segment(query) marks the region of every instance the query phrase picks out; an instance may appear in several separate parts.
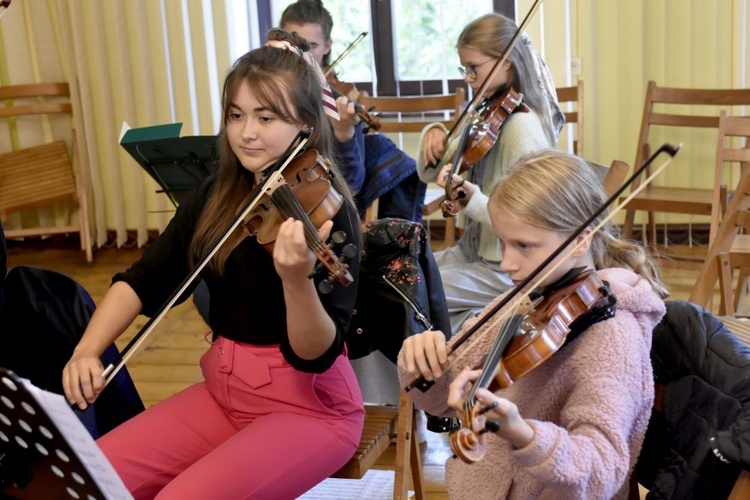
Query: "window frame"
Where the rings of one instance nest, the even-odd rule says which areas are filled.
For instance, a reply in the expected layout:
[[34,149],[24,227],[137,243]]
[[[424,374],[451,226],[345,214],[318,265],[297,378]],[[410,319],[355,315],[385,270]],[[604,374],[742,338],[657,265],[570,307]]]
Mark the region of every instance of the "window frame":
[[[373,46],[379,47],[374,53],[374,64],[378,83],[376,93],[371,82],[353,82],[360,92],[365,91],[370,95],[393,96],[411,96],[444,94],[443,80],[409,80],[400,81],[396,80],[395,58],[393,41],[392,4],[391,0],[370,0],[372,23]],[[259,32],[263,34],[272,28],[271,9],[271,0],[256,0],[257,4]],[[515,0],[493,0],[493,10],[515,20]],[[453,93],[458,87],[465,86],[463,79],[448,79],[448,92]]]

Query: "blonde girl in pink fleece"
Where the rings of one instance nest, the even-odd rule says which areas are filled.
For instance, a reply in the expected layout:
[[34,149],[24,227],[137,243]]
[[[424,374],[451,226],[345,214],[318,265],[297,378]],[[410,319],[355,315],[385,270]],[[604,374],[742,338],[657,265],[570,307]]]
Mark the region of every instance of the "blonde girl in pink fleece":
[[[659,280],[654,266],[640,245],[621,240],[615,227],[609,224],[595,234],[588,228],[575,240],[582,243],[541,285],[553,284],[569,270],[580,267],[595,270],[601,279],[608,283],[616,299],[615,317],[593,324],[559,350],[550,359],[506,388],[494,393],[483,388],[476,391],[477,402],[487,409],[486,420],[499,422],[499,430],[483,434],[486,454],[482,460],[471,465],[453,457],[446,463],[446,480],[449,497],[470,499],[531,498],[628,498],[628,479],[640,451],[653,404],[654,386],[650,356],[652,329],[666,312],[662,298],[668,294]],[[495,187],[488,204],[493,231],[502,243],[503,259],[499,267],[518,285],[606,200],[598,172],[580,158],[556,151],[544,151],[523,158]],[[452,348],[441,331],[428,331],[406,339],[399,357],[399,375],[404,388],[419,375],[436,384],[424,393],[415,388],[408,393],[417,404],[431,414],[449,416],[460,415],[467,390],[480,373],[476,368],[494,340],[487,335],[465,360],[448,365],[448,353]],[[468,320],[464,331],[477,321]]]

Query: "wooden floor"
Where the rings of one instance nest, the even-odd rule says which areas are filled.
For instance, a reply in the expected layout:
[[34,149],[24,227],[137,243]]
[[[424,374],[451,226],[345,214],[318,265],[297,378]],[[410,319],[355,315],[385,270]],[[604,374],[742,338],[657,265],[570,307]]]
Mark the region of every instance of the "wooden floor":
[[[132,358],[127,367],[147,407],[202,379],[197,360],[207,347],[204,335],[209,330],[190,300],[171,310],[156,328],[152,336]],[[75,249],[49,248],[37,244],[30,247],[21,245],[9,248],[8,268],[20,265],[38,266],[64,273],[72,277],[88,290],[98,303],[110,285],[111,276],[125,268],[139,257],[141,251],[136,249],[103,249],[95,252],[93,265],[86,264],[84,252]],[[427,495],[429,499],[445,499],[444,464],[451,453],[445,435],[427,432],[428,440],[422,446],[425,469]],[[673,299],[687,299],[698,271],[688,270],[665,269],[662,277],[671,289]],[[146,321],[145,317],[140,317],[117,342],[121,350]],[[390,450],[379,464],[383,468],[393,468],[387,464],[393,463],[394,450]]]

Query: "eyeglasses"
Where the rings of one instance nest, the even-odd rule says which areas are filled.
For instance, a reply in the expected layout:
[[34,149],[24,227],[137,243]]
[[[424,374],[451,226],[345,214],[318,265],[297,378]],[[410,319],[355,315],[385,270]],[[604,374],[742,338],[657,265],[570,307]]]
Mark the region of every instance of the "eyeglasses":
[[468,77],[471,78],[476,78],[477,74],[476,70],[480,67],[489,62],[495,60],[493,57],[479,64],[473,65],[468,65],[464,66],[462,65],[458,67],[459,74],[464,78]]

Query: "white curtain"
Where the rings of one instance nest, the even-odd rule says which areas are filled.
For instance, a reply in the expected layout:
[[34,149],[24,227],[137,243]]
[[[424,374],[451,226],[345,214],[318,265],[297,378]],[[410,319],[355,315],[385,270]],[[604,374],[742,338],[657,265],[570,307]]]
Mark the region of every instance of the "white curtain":
[[[0,21],[0,85],[68,80],[74,94],[77,137],[90,203],[91,221],[95,242],[101,247],[112,233],[118,246],[134,237],[139,246],[147,240],[149,231],[161,231],[171,217],[173,208],[165,194],[156,194],[157,186],[117,142],[123,120],[134,128],[182,121],[182,136],[218,133],[220,86],[231,62],[237,18],[248,24],[252,46],[257,42],[255,1],[225,0],[13,0]],[[661,85],[706,88],[739,88],[748,86],[748,36],[748,0],[546,0],[527,31],[536,49],[543,53],[558,86],[572,85],[581,77],[585,85],[584,138],[587,158],[607,165],[615,158],[633,164],[646,84],[652,79]],[[686,168],[698,157],[712,166],[716,145],[697,134],[657,183],[703,187],[712,183],[712,168]],[[23,145],[27,131],[0,123],[0,152]],[[77,217],[61,208],[38,215],[50,218]],[[533,0],[517,0],[517,12],[523,17]],[[54,126],[36,127],[35,134],[60,134]],[[581,74],[571,73],[571,59],[580,59]],[[668,216],[667,220],[685,221],[687,216]],[[24,224],[26,219],[14,218],[10,225]]]
[[[85,177],[95,244],[99,246],[106,244],[109,231],[118,246],[125,244],[130,235],[140,246],[147,240],[149,230],[160,231],[170,219],[174,208],[165,195],[156,193],[158,186],[123,149],[118,142],[123,121],[134,128],[176,122],[183,123],[181,135],[209,135],[218,133],[220,114],[220,86],[230,62],[228,37],[232,2],[204,0],[130,0],[126,2],[91,0],[14,0],[0,20],[0,85],[58,81],[69,81],[73,95],[76,135],[80,157],[79,169]],[[0,152],[14,148],[7,132],[0,140]],[[11,225],[25,224],[21,217],[10,220]]]

